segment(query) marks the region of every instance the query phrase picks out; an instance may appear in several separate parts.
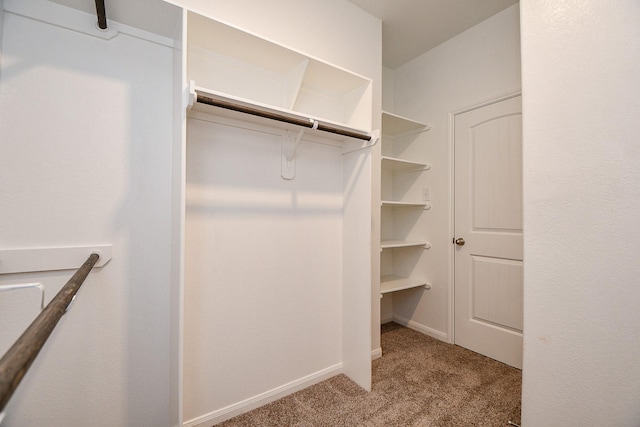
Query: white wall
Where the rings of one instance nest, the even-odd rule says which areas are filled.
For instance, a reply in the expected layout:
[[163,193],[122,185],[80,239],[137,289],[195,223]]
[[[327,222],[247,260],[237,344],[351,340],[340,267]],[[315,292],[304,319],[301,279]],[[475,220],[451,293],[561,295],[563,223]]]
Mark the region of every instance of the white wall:
[[523,425],[530,427],[568,424],[590,426],[638,426],[640,422],[640,291],[639,282],[640,202],[640,128],[638,120],[640,113],[640,5],[634,0],[606,1],[542,0],[522,3],[522,50],[523,56],[525,276]]
[[519,91],[520,85],[519,8],[516,4],[393,71],[393,105],[395,113],[433,125],[428,134],[425,148],[427,160],[434,166],[427,174],[428,185],[431,189],[431,209],[427,212],[424,232],[433,246],[424,258],[424,266],[433,287],[426,293],[407,292],[394,295],[394,316],[413,321],[413,326],[428,334],[443,339],[450,339],[449,302],[451,287],[451,149],[449,137],[449,113],[507,93]]
[[203,417],[218,421],[220,410],[329,368],[335,369],[341,363],[342,215],[342,157],[338,149],[317,144],[302,143],[296,162],[296,178],[289,181],[280,177],[280,134],[268,127],[256,131],[242,122],[216,123],[189,118],[187,150],[187,199],[185,291],[184,403],[185,421]]
[[[69,312],[64,316],[7,407],[5,426],[168,425],[169,413],[169,292],[172,107],[172,48],[121,33],[109,42],[85,33],[6,12],[4,18],[0,112],[0,245],[4,248],[89,245],[103,242],[113,244],[113,259],[106,266],[91,273]],[[49,300],[71,275],[72,271],[46,273],[14,274],[0,277],[0,284],[43,280]],[[6,9],[42,12],[47,4],[5,1]],[[50,5],[57,17],[85,17],[93,28],[96,16],[78,14],[60,6]],[[13,320],[1,318],[4,330]]]

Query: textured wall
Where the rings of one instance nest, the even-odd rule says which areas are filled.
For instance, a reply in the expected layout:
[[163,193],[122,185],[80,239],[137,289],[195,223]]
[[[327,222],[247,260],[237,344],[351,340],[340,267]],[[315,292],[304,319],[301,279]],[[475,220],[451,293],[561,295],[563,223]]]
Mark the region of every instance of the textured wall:
[[522,3],[523,98],[524,117],[525,325],[523,425],[532,427],[568,424],[590,426],[637,426],[640,422],[640,309],[640,266],[638,262],[640,202],[640,129],[638,118],[640,111],[640,4],[635,0],[606,1],[543,0]]

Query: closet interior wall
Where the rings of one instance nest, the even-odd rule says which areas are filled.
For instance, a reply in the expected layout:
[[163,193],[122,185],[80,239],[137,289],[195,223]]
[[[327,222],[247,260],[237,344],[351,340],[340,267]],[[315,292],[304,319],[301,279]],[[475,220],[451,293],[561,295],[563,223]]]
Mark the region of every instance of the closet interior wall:
[[184,336],[185,419],[190,420],[216,409],[223,408],[313,373],[340,364],[342,233],[342,161],[340,151],[332,147],[302,142],[295,180],[284,180],[280,175],[280,143],[286,136],[266,127],[198,115],[187,119],[185,266],[185,313]]

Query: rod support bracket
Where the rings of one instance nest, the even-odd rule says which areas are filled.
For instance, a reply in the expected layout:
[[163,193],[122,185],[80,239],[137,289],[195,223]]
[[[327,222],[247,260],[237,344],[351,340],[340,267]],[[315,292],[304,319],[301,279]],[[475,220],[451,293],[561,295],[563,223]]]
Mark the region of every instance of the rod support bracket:
[[362,144],[356,148],[354,148],[350,150],[343,150],[342,155],[343,155],[370,148],[371,148],[377,144],[380,140],[380,131],[378,130],[374,130],[376,131],[373,131],[368,140],[366,143]]
[[[283,179],[292,180],[295,176],[295,159],[306,128],[302,127],[293,139],[288,130],[286,137],[283,137],[281,147],[281,175]],[[311,130],[317,130],[318,126],[318,121],[313,119],[309,119],[312,124]]]

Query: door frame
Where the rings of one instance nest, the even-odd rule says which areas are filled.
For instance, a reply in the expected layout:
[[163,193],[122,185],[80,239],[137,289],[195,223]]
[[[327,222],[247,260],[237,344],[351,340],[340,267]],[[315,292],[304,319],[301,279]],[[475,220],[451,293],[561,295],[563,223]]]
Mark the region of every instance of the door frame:
[[[449,181],[450,211],[448,228],[450,236],[450,240],[454,238],[455,226],[455,120],[457,116],[474,110],[517,97],[522,95],[522,91],[520,90],[487,99],[484,101],[449,112]],[[455,344],[455,246],[452,243],[448,252],[448,261],[449,265],[448,278],[449,285],[447,298],[448,302],[448,328],[447,332],[450,344]]]

